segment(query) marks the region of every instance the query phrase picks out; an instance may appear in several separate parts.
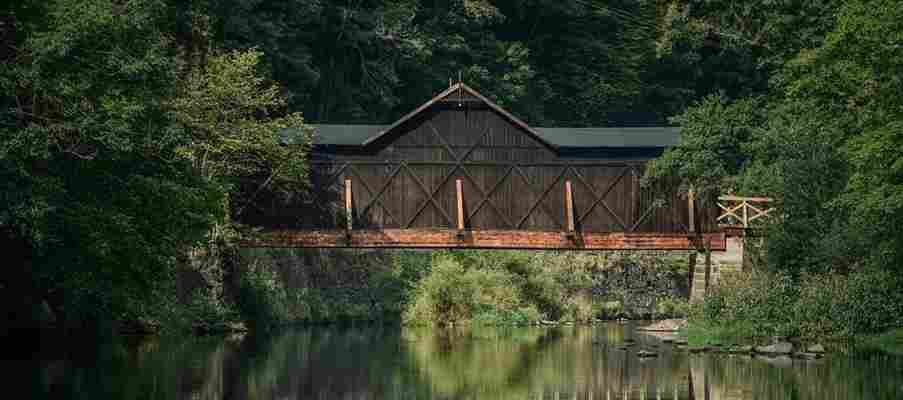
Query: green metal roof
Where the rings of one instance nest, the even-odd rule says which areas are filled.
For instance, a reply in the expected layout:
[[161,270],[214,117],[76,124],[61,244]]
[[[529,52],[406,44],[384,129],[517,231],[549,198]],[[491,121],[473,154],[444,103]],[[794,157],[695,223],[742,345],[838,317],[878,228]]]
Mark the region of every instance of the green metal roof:
[[675,127],[631,127],[613,128],[609,127],[601,128],[572,128],[551,127],[547,128],[535,128],[542,138],[558,147],[668,147],[678,144],[680,137],[680,129]]
[[[565,148],[593,148],[606,147],[611,148],[626,147],[637,148],[652,147],[661,148],[676,145],[680,139],[680,129],[675,127],[625,127],[575,128],[547,127],[549,128],[533,128],[542,138],[554,146]],[[313,144],[327,145],[360,146],[368,139],[377,135],[389,127],[388,125],[314,125]],[[284,141],[291,144],[295,131],[287,130],[283,132]]]

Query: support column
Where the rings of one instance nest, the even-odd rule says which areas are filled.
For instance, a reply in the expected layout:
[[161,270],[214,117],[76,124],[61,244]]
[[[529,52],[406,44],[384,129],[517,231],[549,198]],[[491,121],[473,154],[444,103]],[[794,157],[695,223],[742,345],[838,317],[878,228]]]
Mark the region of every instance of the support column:
[[346,230],[350,232],[353,228],[353,213],[352,190],[352,183],[351,179],[345,179],[345,200],[346,222]]
[[705,259],[704,265],[695,265],[692,281],[691,296],[691,301],[698,301],[703,299],[707,292],[711,290],[714,286],[725,280],[730,279],[732,275],[743,273],[744,255],[744,236],[735,234],[726,237],[726,250],[722,251],[699,253]]

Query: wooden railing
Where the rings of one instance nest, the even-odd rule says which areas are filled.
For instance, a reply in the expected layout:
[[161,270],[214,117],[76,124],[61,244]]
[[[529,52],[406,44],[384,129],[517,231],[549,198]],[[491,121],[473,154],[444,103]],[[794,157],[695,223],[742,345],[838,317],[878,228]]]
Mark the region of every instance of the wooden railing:
[[733,228],[750,228],[753,221],[768,217],[775,210],[771,205],[774,199],[761,197],[741,197],[729,195],[719,197],[717,204],[721,212],[717,219],[719,226]]

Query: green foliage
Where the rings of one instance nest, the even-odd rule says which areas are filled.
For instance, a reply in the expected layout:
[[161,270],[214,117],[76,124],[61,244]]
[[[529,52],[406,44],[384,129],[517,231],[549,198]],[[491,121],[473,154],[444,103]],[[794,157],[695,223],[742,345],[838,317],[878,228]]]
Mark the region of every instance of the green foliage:
[[755,329],[747,332],[759,337],[765,337],[777,335],[786,336],[794,334],[792,325],[793,317],[790,308],[798,296],[799,290],[790,277],[782,275],[755,271],[749,274],[739,275],[718,285],[692,312],[693,319],[707,321],[713,324],[735,325],[739,326],[748,323],[755,324]]
[[204,31],[196,20],[173,19],[174,3],[158,0],[120,2],[104,0],[76,1],[61,0],[49,2],[27,1],[0,7],[3,51],[0,76],[0,240],[24,250],[11,260],[12,270],[2,284],[17,290],[3,293],[3,308],[22,308],[21,302],[46,301],[62,325],[89,327],[99,321],[142,321],[155,326],[167,323],[175,307],[175,267],[186,260],[186,250],[220,242],[228,226],[231,199],[235,196],[235,181],[213,178],[268,174],[261,181],[273,186],[304,180],[305,141],[292,153],[279,144],[278,130],[288,125],[304,129],[298,116],[280,117],[284,103],[275,87],[264,85],[256,68],[258,53],[248,52],[200,57],[201,49],[216,48],[202,35],[174,40],[182,30]]
[[430,322],[444,325],[475,321],[514,321],[522,318],[520,310],[522,303],[517,285],[514,281],[516,277],[498,269],[480,268],[469,265],[467,269],[463,264],[451,256],[441,254],[434,257],[433,265],[430,273],[418,286],[412,305],[406,313],[404,318],[408,322]]
[[903,55],[900,50],[901,10],[896,1],[859,1],[817,4],[748,2],[739,7],[732,2],[704,2],[693,9],[690,18],[722,32],[729,47],[748,42],[770,77],[770,86],[757,92],[708,99],[691,107],[675,121],[682,125],[682,143],[653,163],[647,176],[654,179],[680,179],[685,183],[717,194],[734,191],[739,194],[775,197],[779,216],[766,234],[765,253],[768,267],[795,275],[806,272],[849,271],[866,266],[898,271],[903,262],[903,205],[900,146],[903,142],[903,109],[895,99],[903,89],[899,76]]
[[[597,318],[681,316],[686,314],[686,301],[675,298],[676,294],[648,286],[646,280],[652,275],[654,279],[673,280],[670,262],[659,257],[621,254],[562,252],[483,251],[454,251],[439,253],[433,257],[429,273],[417,284],[405,313],[405,322],[419,324],[471,322],[487,324],[512,324],[533,323],[546,319],[560,321],[585,322]],[[624,305],[641,296],[652,296],[652,310],[634,315],[635,310]],[[641,278],[629,275],[626,269],[649,269],[655,271]],[[600,284],[600,280],[609,280],[616,273],[623,281]],[[676,279],[685,279],[685,271]]]
[[691,307],[688,300],[679,298],[666,297],[659,300],[656,305],[655,317],[659,319],[676,318],[683,318],[687,317],[690,311]]
[[852,338],[858,335],[880,333],[900,325],[903,312],[903,298],[898,289],[901,282],[899,277],[885,271],[867,270],[847,274],[827,273],[802,275],[797,282],[785,273],[755,272],[747,276],[735,276],[729,281],[721,284],[702,301],[693,307],[691,313],[691,331],[712,331],[711,336],[763,339],[773,336],[800,336],[811,339],[825,339]]
[[665,179],[681,181],[692,186],[703,197],[713,193],[718,194],[723,191],[731,191],[736,185],[730,180],[737,176],[748,161],[750,157],[745,147],[757,134],[765,117],[761,111],[762,103],[761,99],[751,98],[731,102],[726,98],[718,96],[709,96],[673,120],[682,126],[682,139],[680,144],[666,151],[663,156],[651,162],[646,174],[648,179]]
[[279,133],[287,129],[300,129],[305,132],[303,119],[298,112],[280,116],[286,102],[276,85],[269,83],[259,74],[258,66],[262,53],[254,49],[243,52],[231,52],[209,56],[203,65],[190,69],[178,88],[178,94],[167,103],[175,124],[185,131],[179,135],[186,139],[174,152],[191,162],[201,176],[212,180],[249,177],[264,175],[266,185],[279,187],[284,186],[286,191],[297,191],[305,181],[307,173],[306,154],[309,138],[304,137],[291,147],[283,145]]
[[288,314],[288,304],[287,294],[275,272],[261,264],[252,264],[247,266],[241,281],[238,298],[236,302],[238,311],[241,317],[251,329],[264,330],[285,322]]

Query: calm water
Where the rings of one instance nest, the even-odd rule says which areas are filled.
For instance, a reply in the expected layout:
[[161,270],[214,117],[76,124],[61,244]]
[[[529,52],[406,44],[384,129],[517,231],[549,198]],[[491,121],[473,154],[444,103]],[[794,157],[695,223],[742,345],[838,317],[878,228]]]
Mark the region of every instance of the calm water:
[[[836,356],[816,361],[786,361],[722,355],[692,355],[674,351],[654,337],[634,331],[630,325],[610,324],[590,327],[442,330],[388,328],[371,326],[336,328],[297,328],[264,338],[240,337],[173,340],[154,338],[124,338],[105,345],[79,345],[75,339],[45,344],[39,361],[2,361],[4,375],[14,387],[23,384],[28,388],[14,398],[98,399],[568,399],[903,399],[903,359],[879,355],[854,357]],[[634,353],[641,348],[660,352],[660,357],[641,361]],[[617,347],[630,337],[639,343],[625,352]]]

